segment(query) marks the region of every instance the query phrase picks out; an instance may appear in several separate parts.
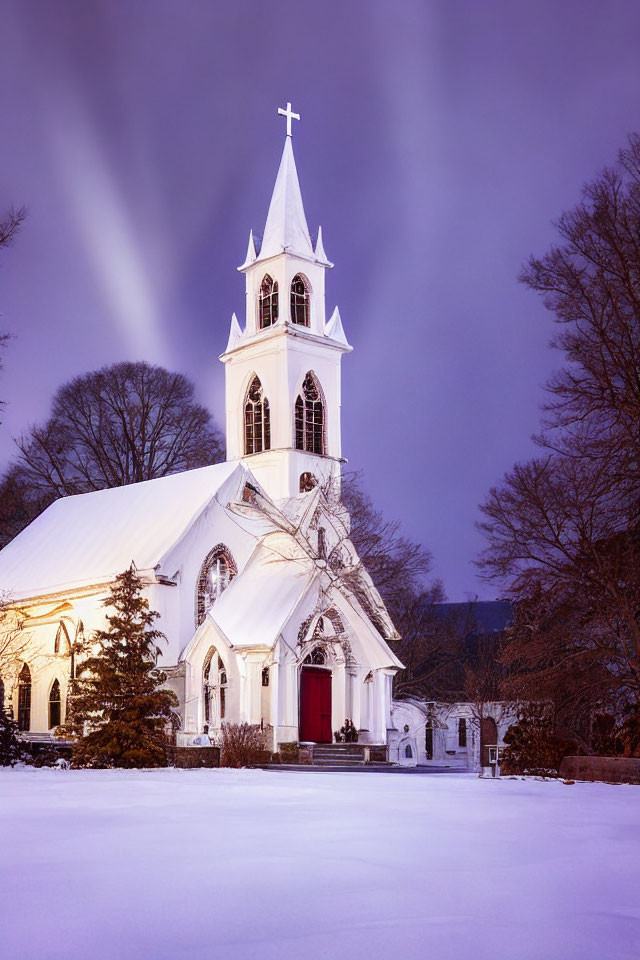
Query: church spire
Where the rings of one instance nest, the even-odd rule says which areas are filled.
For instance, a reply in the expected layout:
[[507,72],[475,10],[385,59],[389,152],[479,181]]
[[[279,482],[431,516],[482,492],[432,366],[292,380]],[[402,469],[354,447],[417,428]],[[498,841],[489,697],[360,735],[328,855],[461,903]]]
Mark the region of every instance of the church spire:
[[296,166],[293,153],[291,136],[287,136],[270,204],[259,256],[260,261],[284,252],[313,260],[314,254],[304,210]]

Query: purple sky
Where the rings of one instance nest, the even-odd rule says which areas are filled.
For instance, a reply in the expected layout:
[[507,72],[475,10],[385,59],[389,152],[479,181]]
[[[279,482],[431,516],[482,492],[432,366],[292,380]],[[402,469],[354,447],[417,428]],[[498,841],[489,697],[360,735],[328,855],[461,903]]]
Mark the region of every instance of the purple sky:
[[147,359],[187,373],[223,425],[223,369],[217,358],[226,344],[230,315],[244,309],[243,277],[235,271],[244,258],[250,226],[261,234],[283,144],[284,124],[275,111],[289,99],[303,120],[294,124],[294,146],[310,230],[322,223],[326,252],[336,266],[327,279],[327,308],[338,304],[353,352],[343,363],[343,450],[353,467],[363,469],[376,504],[430,548],[451,600],[497,592],[479,583],[470,562],[482,542],[474,528],[478,502],[513,462],[530,455],[544,380],[559,359],[546,349],[552,324],[535,296],[517,285],[518,268],[530,252],[542,253],[554,237],[551,220],[578,199],[581,185],[614,156],[630,131],[640,129],[640,6],[637,2],[444,0],[359,0],[216,2],[0,0],[1,85],[0,213],[11,203],[28,205],[30,215],[16,246],[3,255],[0,282],[1,325],[16,335],[5,356],[0,393],[7,402],[0,434],[0,465],[5,465],[25,424],[46,417],[54,389],[74,375],[122,359]]

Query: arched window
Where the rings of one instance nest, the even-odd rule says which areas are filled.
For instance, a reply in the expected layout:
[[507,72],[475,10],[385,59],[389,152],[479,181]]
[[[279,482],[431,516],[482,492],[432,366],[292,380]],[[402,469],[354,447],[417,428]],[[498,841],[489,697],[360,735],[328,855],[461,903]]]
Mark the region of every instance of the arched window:
[[56,678],[52,685],[49,696],[49,718],[48,729],[52,729],[59,726],[61,722],[61,695],[59,682]]
[[202,566],[198,580],[196,626],[200,625],[204,620],[208,611],[231,581],[237,572],[237,567],[230,553],[223,544],[218,544],[207,556]]
[[297,397],[295,405],[295,445],[296,449],[319,454],[324,454],[324,408],[319,385],[312,372],[308,372],[304,379],[301,394]]
[[251,454],[270,449],[270,413],[268,400],[265,396],[259,377],[254,376],[248,388],[245,403],[245,454]]
[[412,748],[410,744],[407,744],[405,748],[405,757],[408,759],[412,758],[413,756]]
[[458,745],[463,748],[467,746],[467,722],[465,718],[460,718],[458,725]]
[[261,329],[269,327],[277,321],[278,317],[278,283],[267,274],[263,279],[261,284],[259,298],[259,326]]
[[215,648],[211,648],[206,656],[203,667],[203,685],[204,719],[205,725],[218,725],[220,720],[224,719],[226,714],[226,703],[227,673],[223,661]]
[[326,664],[326,657],[322,649],[318,647],[316,647],[305,657],[304,662],[305,665],[311,665],[322,666]]
[[30,727],[31,697],[31,676],[29,668],[25,662],[20,672],[18,679],[18,727],[20,731],[29,731]]
[[299,486],[300,493],[304,493],[311,492],[317,484],[317,480],[311,472],[305,472],[300,475]]
[[309,316],[309,304],[310,300],[309,295],[308,284],[305,278],[301,274],[297,274],[293,279],[291,285],[291,319],[292,323],[302,325],[307,327],[310,325]]
[[71,649],[71,642],[67,628],[64,622],[60,621],[59,625],[56,632],[54,643],[54,654],[60,654],[61,652],[68,653]]

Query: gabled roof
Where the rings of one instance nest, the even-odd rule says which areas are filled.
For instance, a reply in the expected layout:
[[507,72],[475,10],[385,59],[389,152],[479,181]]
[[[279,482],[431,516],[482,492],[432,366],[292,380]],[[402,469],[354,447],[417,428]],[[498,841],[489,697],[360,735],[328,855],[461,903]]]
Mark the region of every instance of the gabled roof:
[[268,536],[257,547],[245,568],[235,577],[207,614],[216,624],[233,647],[244,647],[258,645],[273,646],[289,619],[298,608],[307,591],[314,597],[308,601],[311,608],[317,594],[317,575],[312,560],[302,554],[291,537],[279,533]]
[[290,137],[286,137],[284,148],[270,204],[258,259],[262,260],[284,252],[295,254],[308,259],[315,259],[304,209],[295,161]]
[[244,474],[244,468],[236,462],[217,464],[156,479],[57,500],[0,552],[0,592],[15,600],[45,595],[71,588],[106,582],[134,563],[139,570],[153,569],[237,470]]

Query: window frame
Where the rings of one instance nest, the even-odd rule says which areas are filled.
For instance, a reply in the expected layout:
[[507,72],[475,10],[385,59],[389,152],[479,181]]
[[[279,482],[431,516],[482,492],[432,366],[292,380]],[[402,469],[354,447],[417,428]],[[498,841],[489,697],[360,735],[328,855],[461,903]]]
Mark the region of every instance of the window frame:
[[[296,273],[292,279],[290,285],[290,319],[292,324],[308,328],[310,327],[310,285],[306,276],[301,273]],[[302,291],[299,289],[294,290],[294,285],[302,286]]]
[[279,311],[278,294],[278,281],[272,278],[270,274],[266,273],[261,282],[258,294],[258,330],[267,329],[277,323]]
[[248,383],[243,406],[243,441],[244,455],[248,456],[271,450],[270,406],[261,381],[258,375],[253,373]]

